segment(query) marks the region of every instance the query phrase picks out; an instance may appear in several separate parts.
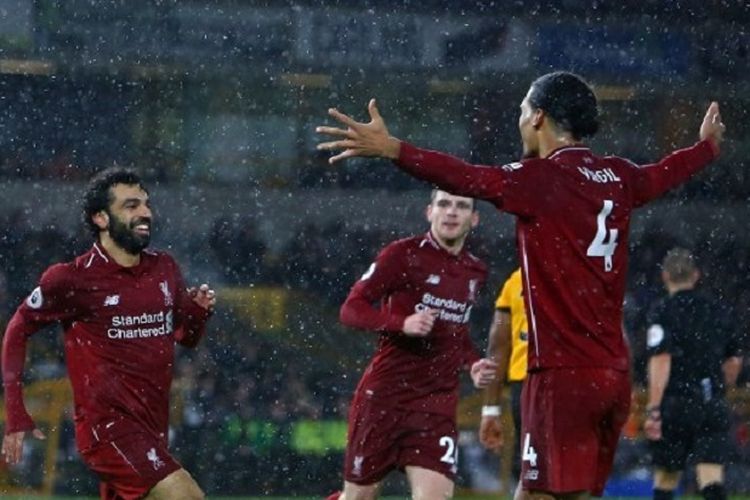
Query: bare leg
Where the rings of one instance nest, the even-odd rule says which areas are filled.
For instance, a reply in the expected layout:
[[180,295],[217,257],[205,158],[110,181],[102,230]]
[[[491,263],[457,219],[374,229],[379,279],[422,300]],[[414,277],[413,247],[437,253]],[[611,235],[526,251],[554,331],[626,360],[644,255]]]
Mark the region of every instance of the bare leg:
[[442,474],[435,471],[415,466],[406,466],[406,473],[409,481],[413,500],[434,500],[449,499],[453,497],[454,491],[454,482],[450,479]]
[[654,489],[666,491],[673,491],[677,489],[681,476],[681,472],[672,472],[657,467],[654,471]]
[[377,498],[379,494],[381,486],[381,483],[376,483],[369,485],[359,485],[355,483],[345,482],[343,493],[339,496],[339,500],[373,500]]
[[205,496],[203,492],[189,473],[184,469],[179,469],[163,479],[153,487],[145,498],[147,500],[204,500]]

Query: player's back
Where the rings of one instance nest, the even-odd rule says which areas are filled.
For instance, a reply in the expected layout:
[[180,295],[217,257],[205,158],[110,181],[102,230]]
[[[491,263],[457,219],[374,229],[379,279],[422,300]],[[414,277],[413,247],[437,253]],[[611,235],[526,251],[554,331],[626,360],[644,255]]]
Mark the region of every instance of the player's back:
[[433,183],[458,195],[488,200],[499,209],[517,215],[517,240],[523,273],[527,312],[530,330],[529,349],[529,369],[553,367],[609,367],[622,370],[628,370],[629,356],[621,325],[627,263],[628,231],[632,209],[655,199],[684,181],[716,158],[718,150],[711,141],[703,140],[688,148],[673,152],[654,164],[641,166],[616,157],[597,157],[587,147],[579,145],[560,148],[544,158],[529,159],[496,167],[469,164],[452,156],[402,143],[397,162],[400,168],[419,178]]
[[694,290],[682,290],[656,304],[654,310],[650,312],[649,347],[656,347],[666,338],[666,350],[671,356],[671,365],[669,382],[664,395],[700,399],[707,387],[718,394],[724,393],[724,379],[722,364],[728,357],[739,354],[739,346],[734,326],[729,313],[721,304]]
[[627,265],[627,238],[633,203],[629,185],[630,169],[638,168],[622,159],[597,157],[586,147],[566,147],[556,151],[546,159],[525,160],[518,168],[529,169],[529,176],[538,178],[539,186],[538,193],[532,201],[533,211],[518,217],[517,234],[525,282],[527,310],[531,333],[529,356],[529,368],[597,366],[628,370],[629,356],[622,329],[622,311]]

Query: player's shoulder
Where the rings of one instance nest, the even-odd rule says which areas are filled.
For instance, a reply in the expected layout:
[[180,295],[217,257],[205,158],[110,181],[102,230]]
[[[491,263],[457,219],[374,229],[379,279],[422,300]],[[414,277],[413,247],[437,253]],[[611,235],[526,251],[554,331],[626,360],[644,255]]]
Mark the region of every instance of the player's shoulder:
[[488,274],[488,267],[486,263],[480,258],[468,250],[464,251],[464,264],[468,267],[484,275]]
[[49,266],[42,274],[40,282],[49,286],[52,285],[66,283],[79,274],[76,264],[76,260],[73,261],[56,263]]
[[429,232],[424,234],[415,235],[395,240],[391,242],[383,248],[383,252],[387,252],[391,254],[402,254],[411,255],[416,253],[420,253],[424,251],[439,250],[441,248]]
[[647,318],[649,322],[655,322],[662,321],[665,314],[669,306],[669,297],[660,297],[652,302],[650,306],[647,310]]
[[151,259],[160,263],[177,264],[176,260],[173,255],[166,251],[159,249],[153,249],[149,248],[142,251],[142,255],[144,258]]
[[610,166],[623,169],[637,169],[641,168],[639,164],[627,158],[619,156],[613,155],[608,155],[599,157],[600,161],[606,163]]
[[410,237],[402,238],[389,242],[381,249],[380,254],[383,255],[390,255],[405,254],[415,249],[419,248],[419,244],[420,236],[412,236]]

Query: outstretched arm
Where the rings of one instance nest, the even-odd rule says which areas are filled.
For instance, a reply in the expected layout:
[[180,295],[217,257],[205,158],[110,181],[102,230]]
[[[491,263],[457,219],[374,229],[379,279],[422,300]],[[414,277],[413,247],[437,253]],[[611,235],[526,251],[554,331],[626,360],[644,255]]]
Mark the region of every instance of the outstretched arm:
[[718,103],[712,102],[705,115],[699,132],[700,141],[694,146],[676,151],[670,154],[657,163],[646,165],[633,169],[633,193],[635,206],[640,206],[660,196],[667,191],[677,186],[710,163],[718,156],[725,128],[720,115]]
[[432,183],[453,194],[487,200],[500,207],[507,182],[506,173],[500,168],[469,164],[453,156],[444,153],[417,148],[390,135],[383,119],[378,110],[375,100],[371,99],[368,106],[370,121],[366,123],[357,121],[335,109],[329,109],[329,115],[346,127],[318,126],[316,132],[334,137],[336,140],[321,143],[316,147],[320,150],[341,151],[328,160],[332,164],[344,159],[354,157],[380,157],[394,160],[400,168],[415,177]]

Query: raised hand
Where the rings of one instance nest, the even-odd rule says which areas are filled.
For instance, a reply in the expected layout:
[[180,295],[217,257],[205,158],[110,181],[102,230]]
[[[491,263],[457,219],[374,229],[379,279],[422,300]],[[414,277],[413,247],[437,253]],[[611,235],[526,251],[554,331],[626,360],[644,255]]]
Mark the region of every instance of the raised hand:
[[723,135],[726,128],[722,121],[718,103],[714,101],[710,105],[707,111],[700,128],[699,136],[701,140],[709,140],[718,148],[723,139]]
[[429,334],[440,311],[434,309],[426,308],[425,310],[418,312],[407,317],[404,322],[403,329],[403,333],[408,336],[419,337],[423,337]]
[[345,128],[322,126],[316,127],[316,132],[337,138],[337,140],[317,144],[317,150],[342,151],[328,160],[332,164],[343,159],[353,157],[382,157],[392,159],[398,159],[400,148],[400,141],[390,135],[383,119],[378,111],[375,99],[371,99],[368,105],[368,110],[370,117],[370,123],[359,122],[334,108],[328,110],[328,114],[347,127]]
[[192,287],[188,289],[188,293],[191,297],[193,301],[201,307],[209,311],[213,311],[216,303],[216,298],[215,291],[206,284],[202,284],[199,288]]

